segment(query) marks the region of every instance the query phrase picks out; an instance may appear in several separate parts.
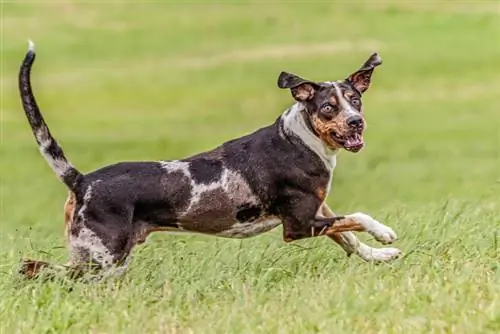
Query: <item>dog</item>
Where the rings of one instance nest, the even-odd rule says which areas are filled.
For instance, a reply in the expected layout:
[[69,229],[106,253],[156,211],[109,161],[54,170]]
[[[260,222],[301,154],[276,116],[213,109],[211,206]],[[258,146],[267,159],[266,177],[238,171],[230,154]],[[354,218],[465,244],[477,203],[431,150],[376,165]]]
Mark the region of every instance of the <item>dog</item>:
[[[295,102],[271,124],[239,138],[230,140],[211,150],[181,160],[120,162],[83,174],[69,162],[62,149],[52,135],[40,111],[32,91],[30,76],[35,57],[34,45],[31,41],[20,68],[19,85],[22,105],[41,153],[57,176],[69,189],[69,195],[64,207],[66,239],[70,254],[68,263],[61,267],[79,277],[86,273],[97,280],[112,275],[122,275],[130,262],[130,253],[136,245],[144,243],[150,233],[158,231],[190,232],[229,238],[248,238],[271,230],[282,224],[284,243],[319,236],[327,236],[340,245],[347,255],[356,254],[366,261],[391,261],[403,253],[397,248],[373,248],[359,241],[353,232],[367,232],[384,245],[393,242],[398,238],[392,229],[366,214],[360,212],[341,216],[335,215],[325,202],[330,190],[337,155],[341,149],[356,153],[364,147],[363,133],[366,127],[361,96],[370,88],[373,70],[383,62],[378,53],[373,53],[360,68],[343,80],[320,82],[308,80],[287,72],[280,72],[277,82],[279,88],[289,90]],[[34,278],[45,268],[61,268],[42,261],[22,260],[20,272],[28,278]]]

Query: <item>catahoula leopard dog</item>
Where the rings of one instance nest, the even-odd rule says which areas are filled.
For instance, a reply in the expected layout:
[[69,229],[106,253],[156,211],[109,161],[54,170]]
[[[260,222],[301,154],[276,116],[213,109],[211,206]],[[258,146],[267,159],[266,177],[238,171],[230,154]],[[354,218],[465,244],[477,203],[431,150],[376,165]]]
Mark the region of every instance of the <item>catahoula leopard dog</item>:
[[284,242],[325,235],[341,246],[348,255],[355,254],[367,261],[388,261],[398,257],[402,252],[395,248],[373,248],[359,241],[353,232],[366,232],[385,245],[397,240],[394,230],[362,212],[339,216],[334,214],[325,201],[329,193],[337,156],[341,149],[358,153],[364,146],[363,133],[366,127],[361,97],[370,86],[373,70],[383,62],[378,53],[372,54],[361,67],[343,80],[320,82],[308,80],[287,72],[280,72],[277,82],[279,88],[289,90],[295,102],[270,125],[261,128],[250,134],[226,142],[212,150],[179,160],[119,162],[85,174],[72,165],[52,135],[37,105],[30,82],[31,69],[35,59],[34,45],[31,41],[19,72],[19,87],[24,110],[41,153],[57,176],[69,189],[69,196],[64,207],[66,237],[70,255],[68,263],[60,267],[41,261],[22,259],[20,272],[30,278],[36,277],[42,269],[55,268],[99,278],[125,273],[134,246],[144,242],[149,234],[156,231],[190,232],[229,238],[248,238],[271,230],[282,224]]

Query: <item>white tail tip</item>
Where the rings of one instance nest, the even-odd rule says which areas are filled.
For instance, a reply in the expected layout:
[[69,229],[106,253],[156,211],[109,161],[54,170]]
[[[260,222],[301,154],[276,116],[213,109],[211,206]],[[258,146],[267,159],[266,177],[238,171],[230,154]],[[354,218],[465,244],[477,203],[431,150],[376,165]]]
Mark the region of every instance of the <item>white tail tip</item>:
[[28,51],[33,52],[35,52],[35,45],[32,40],[28,40]]

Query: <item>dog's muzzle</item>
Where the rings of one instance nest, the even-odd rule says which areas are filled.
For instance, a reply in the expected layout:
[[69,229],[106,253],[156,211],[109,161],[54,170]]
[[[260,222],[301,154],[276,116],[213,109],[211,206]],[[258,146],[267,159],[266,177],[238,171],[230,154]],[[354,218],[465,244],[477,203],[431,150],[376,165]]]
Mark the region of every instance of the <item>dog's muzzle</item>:
[[354,133],[345,137],[344,147],[347,151],[356,152],[360,151],[363,147],[364,146],[364,142],[362,133],[356,132],[354,132]]
[[364,123],[364,118],[360,115],[354,115],[345,120],[351,132],[345,136],[344,145],[343,145],[346,150],[353,152],[357,152],[361,150],[364,145],[363,137]]

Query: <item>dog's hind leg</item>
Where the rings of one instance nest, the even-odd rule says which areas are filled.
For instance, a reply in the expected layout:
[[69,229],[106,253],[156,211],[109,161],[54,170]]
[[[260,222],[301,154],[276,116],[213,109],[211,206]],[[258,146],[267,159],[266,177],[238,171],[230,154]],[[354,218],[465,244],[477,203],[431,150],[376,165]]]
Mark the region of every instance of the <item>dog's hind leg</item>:
[[99,235],[94,229],[98,226],[103,226],[95,221],[84,221],[80,217],[76,216],[67,229],[67,237],[68,247],[70,251],[70,260],[64,265],[55,265],[44,261],[26,260],[22,261],[19,273],[26,278],[31,279],[37,278],[42,276],[45,278],[54,278],[58,276],[74,279],[82,278],[87,281],[98,281],[105,278],[122,276],[125,272],[130,262],[129,254],[133,246],[133,235],[126,229],[119,229],[111,235],[102,233],[103,229],[99,230]]
[[44,269],[52,268],[54,266],[49,263],[44,261],[33,260],[27,259],[22,259],[20,265],[20,269],[19,267],[18,273],[24,277],[29,279],[33,279],[39,276],[40,272]]
[[[88,221],[82,222],[77,220],[73,223],[79,226],[74,228],[69,238],[69,242],[71,250],[71,267],[82,269],[89,281],[97,281],[105,278],[122,276],[125,272],[130,261],[129,257],[133,244],[133,235],[125,226],[110,233],[104,234],[102,233],[107,230],[101,223],[93,221]],[[110,225],[119,227],[119,225],[112,224]],[[97,230],[96,227],[102,227]]]
[[[390,247],[384,248],[374,248],[367,245],[360,241],[352,231],[345,231],[343,232],[335,232],[327,233],[327,235],[341,247],[347,254],[349,256],[354,253],[367,262],[383,262],[390,261],[397,258],[401,255],[401,251],[399,249]],[[336,216],[330,208],[325,204],[322,205],[322,215],[325,217],[332,218]]]

